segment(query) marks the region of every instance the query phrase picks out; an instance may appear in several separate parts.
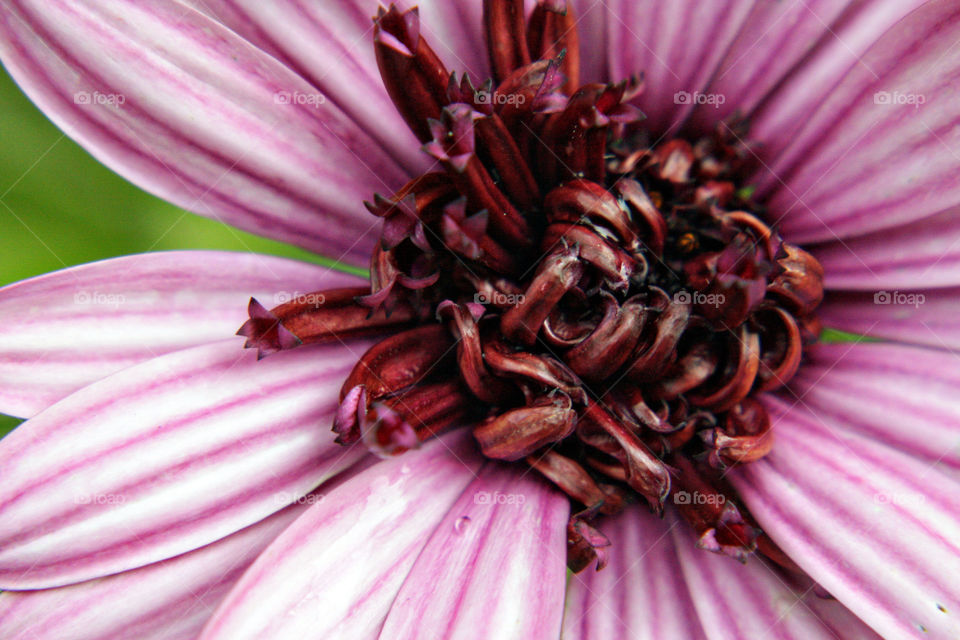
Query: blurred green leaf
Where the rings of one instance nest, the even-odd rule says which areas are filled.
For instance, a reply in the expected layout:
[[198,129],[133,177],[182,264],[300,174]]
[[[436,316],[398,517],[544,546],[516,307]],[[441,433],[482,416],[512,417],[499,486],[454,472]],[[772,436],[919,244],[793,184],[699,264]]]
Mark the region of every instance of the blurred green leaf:
[[21,420],[0,414],[0,438],[1,438],[21,423]]
[[837,343],[878,342],[882,342],[882,339],[862,335],[829,328],[824,328],[820,336],[819,341],[826,344]]

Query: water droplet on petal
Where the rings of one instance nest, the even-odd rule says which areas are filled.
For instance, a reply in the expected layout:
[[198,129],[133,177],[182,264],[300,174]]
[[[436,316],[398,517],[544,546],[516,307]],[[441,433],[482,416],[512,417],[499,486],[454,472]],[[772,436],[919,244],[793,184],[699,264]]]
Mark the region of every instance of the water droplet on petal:
[[456,520],[454,524],[454,528],[456,533],[462,535],[465,531],[470,522],[470,518],[467,516],[462,516]]

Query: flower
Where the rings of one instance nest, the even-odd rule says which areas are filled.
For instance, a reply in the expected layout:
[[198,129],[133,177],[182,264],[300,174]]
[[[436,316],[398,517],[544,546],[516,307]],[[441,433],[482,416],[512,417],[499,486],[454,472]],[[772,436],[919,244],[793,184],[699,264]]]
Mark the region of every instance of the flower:
[[[0,13],[0,57],[28,94],[67,132],[127,178],[196,212],[358,264],[374,251],[371,289],[350,276],[274,258],[206,252],[134,256],[66,270],[0,290],[0,402],[6,411],[32,418],[0,443],[0,587],[0,621],[17,637],[203,637],[530,636],[649,637],[949,637],[956,635],[958,492],[953,313],[956,156],[952,92],[960,14],[953,2],[802,3],[576,3],[538,2],[526,48],[524,19],[515,2],[425,3],[419,14],[389,9],[378,14],[373,49],[366,2],[331,5],[113,2],[5,2]],[[703,440],[638,439],[624,424],[645,415],[647,430],[677,421],[674,410],[644,413],[644,393],[695,392],[722,370],[721,395],[690,400],[707,422],[685,421]],[[829,296],[817,313],[825,324],[896,340],[803,348],[804,364],[784,390],[747,397],[760,366],[791,376],[819,289],[820,263]],[[581,393],[641,356],[648,358],[628,415],[611,413]],[[438,228],[445,247],[507,279],[467,279],[479,299],[430,257]],[[522,171],[533,137],[511,149],[491,112],[513,126],[553,123],[535,172]],[[471,77],[503,80],[495,92],[464,80],[445,86],[427,40]],[[459,351],[446,381],[427,380],[434,348],[454,342],[434,327],[449,327]],[[529,462],[587,509],[570,519],[570,499],[513,461],[556,441],[566,446]],[[410,323],[423,347],[392,350],[369,335]],[[422,220],[417,189],[452,185],[437,221]],[[524,197],[543,187],[551,226],[541,230],[522,214]],[[558,241],[530,274],[521,273],[531,237]],[[393,194],[368,206],[384,219],[381,243],[357,205],[375,190]],[[587,274],[602,314],[573,316]],[[229,339],[249,295],[272,304],[251,303],[243,333],[259,355]],[[644,330],[630,323],[642,310],[655,309],[651,349],[636,350]],[[503,344],[487,335],[480,302],[500,309]],[[579,573],[564,586],[568,542],[577,569],[599,557],[606,569]],[[742,338],[722,344],[677,329],[680,317],[702,330]],[[545,323],[564,361],[532,348]],[[618,83],[643,69],[644,83],[601,84],[579,94],[574,79]],[[662,522],[628,501],[638,494],[657,509],[671,496]],[[749,189],[732,183],[744,160],[754,163]],[[579,199],[613,194],[618,206],[605,209]],[[748,559],[745,566],[695,548],[696,544]],[[709,211],[684,228],[673,211]],[[469,416],[487,419],[469,432],[449,429]],[[448,179],[403,184],[436,168]],[[646,143],[639,137],[634,106],[645,112]],[[340,445],[318,427],[335,418]],[[731,122],[748,115],[749,137]],[[574,458],[589,446],[607,456]],[[683,375],[667,374],[673,352]],[[692,441],[707,458],[685,455]]]

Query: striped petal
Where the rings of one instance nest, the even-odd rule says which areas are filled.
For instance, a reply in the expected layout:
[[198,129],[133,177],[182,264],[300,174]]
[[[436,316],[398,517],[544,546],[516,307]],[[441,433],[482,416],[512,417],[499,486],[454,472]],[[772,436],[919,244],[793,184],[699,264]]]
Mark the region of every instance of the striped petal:
[[879,291],[899,288],[908,289],[947,287],[960,285],[960,207],[912,223],[899,226],[895,234],[883,230],[838,242],[832,242],[810,249],[822,264],[825,271],[825,285],[832,289]]
[[338,387],[366,346],[308,347],[277,354],[258,363],[255,353],[232,340],[172,353],[125,370],[82,389],[22,425],[0,443],[0,587],[17,589],[42,588],[82,581],[142,566],[195,549],[250,525],[292,502],[355,461],[360,452],[334,445],[329,429],[337,404]]
[[718,0],[707,2],[696,0],[672,0],[668,2],[638,2],[634,0],[615,0],[608,3],[608,51],[611,77],[617,81],[642,72],[645,78],[645,91],[636,102],[649,119],[645,121],[655,132],[662,133],[669,127],[682,121],[692,111],[693,103],[680,97],[680,92],[691,94],[705,89],[712,75],[749,14],[754,0]]
[[[850,332],[895,340],[905,343],[924,345],[943,350],[960,350],[960,288],[914,291],[882,291],[863,293],[828,293],[818,312],[825,325]],[[901,302],[894,304],[894,295]]]
[[800,62],[827,42],[836,39],[831,30],[840,28],[835,22],[852,4],[851,0],[797,0],[784,2],[758,2],[754,5],[741,30],[723,58],[704,93],[708,96],[717,96],[711,102],[696,106],[694,119],[704,130],[737,113],[750,114],[773,89],[793,72]]
[[[954,86],[960,73],[960,52],[954,45],[960,35],[960,8],[954,2],[932,1],[902,20],[868,50],[834,91],[824,98],[817,96],[817,110],[785,121],[778,127],[790,134],[791,146],[770,165],[765,184],[778,186],[769,203],[773,217],[782,219],[783,234],[793,242],[814,242],[859,235],[926,218],[960,204],[960,188],[954,177],[960,168],[960,157],[955,150],[960,144],[960,131]],[[807,122],[802,132],[795,132],[795,122]]]
[[[689,527],[681,523],[671,530],[683,574],[706,636],[712,640],[739,640],[743,638],[774,638],[778,640],[833,640],[837,638],[863,640],[879,637],[835,601],[830,608],[823,602],[811,607],[810,602],[819,599],[810,588],[801,590],[789,585],[787,576],[758,556],[751,557],[746,564],[740,564],[728,557],[696,549],[696,539]],[[826,617],[817,611],[825,608],[832,609]]]
[[0,634],[6,640],[113,640],[117,638],[136,638],[140,640],[190,640],[196,637],[217,606],[251,563],[306,507],[306,503],[292,505],[258,523],[211,544],[183,555],[138,569],[65,587],[35,591],[8,591],[0,594]]
[[[483,32],[482,9],[482,2],[451,2],[447,0],[398,0],[397,5],[402,8],[407,9],[418,6],[420,10],[421,24],[421,32],[428,40],[431,46],[444,61],[449,70],[468,72],[476,79],[484,80],[490,76],[486,45]],[[364,4],[372,16],[379,2],[365,0]]]
[[277,0],[270,2],[256,2],[252,0],[189,0],[188,4],[209,15],[242,36],[257,47],[284,62],[348,115],[411,174],[422,173],[428,157],[420,151],[420,145],[397,112],[383,87],[374,56],[371,16],[376,12],[376,2],[353,1],[321,3],[298,0]]
[[322,289],[355,285],[361,280],[320,266],[285,259],[251,254],[210,251],[186,251],[129,256],[71,268],[0,288],[0,398],[0,411],[29,418],[79,388],[129,366],[169,352],[231,337],[245,320],[249,296],[254,296],[272,306],[294,295]]
[[762,527],[799,566],[880,635],[890,638],[954,638],[960,635],[960,595],[955,587],[960,565],[960,484],[924,462],[853,432],[831,418],[773,400],[768,405],[778,434],[773,452],[764,459],[734,471],[729,477]]
[[[426,162],[420,147],[396,112],[383,89],[372,48],[371,18],[377,11],[378,0],[342,0],[338,2],[320,3],[301,0],[277,0],[267,3],[250,0],[184,0],[188,4],[218,20],[260,48],[288,64],[345,111],[412,173]],[[422,33],[451,71],[468,72],[480,83],[490,76],[483,31],[482,2],[452,2],[448,0],[401,0],[395,4],[404,9],[418,5]],[[584,81],[606,80],[605,6],[593,0],[573,0],[582,40],[591,44],[581,51]],[[527,11],[532,10],[533,0],[526,0]]]
[[[871,344],[837,344],[819,346],[810,352],[810,361],[804,364],[790,385],[806,408],[824,419],[937,465],[960,471],[960,405],[956,401],[960,388],[960,361],[955,354],[897,345]],[[792,405],[794,397],[784,395],[784,400]]]
[[461,431],[427,443],[420,449],[380,463],[337,488],[290,526],[253,564],[209,622],[200,638],[240,640],[247,638],[295,639],[306,638],[375,638],[403,582],[431,534],[473,478],[480,464],[468,435]]
[[598,526],[613,543],[608,549],[609,563],[600,572],[589,569],[570,578],[568,590],[568,598],[562,640],[591,640],[595,638],[625,638],[651,640],[663,638],[679,638],[698,640],[706,637],[700,624],[681,572],[670,528],[687,526],[676,521],[669,524],[636,508],[630,508],[615,518],[602,521]]
[[485,466],[448,512],[424,548],[395,599],[378,638],[385,640],[397,638],[430,640],[437,637],[462,639],[532,639],[557,640],[563,615],[566,572],[566,526],[569,515],[569,499],[541,480],[518,468],[491,464]]
[[830,638],[845,640],[882,640],[880,636],[848,609],[832,598],[817,595],[818,590],[803,593],[803,605],[826,627],[832,631]]
[[608,67],[609,62],[608,57],[607,25],[609,18],[606,4],[592,0],[572,0],[577,22],[581,45],[580,57],[581,61],[581,83],[620,81],[620,79],[611,77]]
[[113,640],[119,638],[142,640],[194,640],[219,604],[260,553],[291,523],[312,505],[324,501],[327,493],[378,461],[372,456],[368,456],[323,485],[323,491],[314,491],[258,523],[194,551],[138,569],[69,586],[35,591],[3,592],[0,596],[0,635],[7,640]]
[[373,239],[374,218],[364,213],[361,201],[375,190],[390,191],[405,182],[406,174],[378,144],[329,99],[282,63],[207,16],[177,2],[109,0],[4,0],[0,5],[0,54],[7,69],[32,100],[64,131],[112,169],[147,190],[189,210],[265,236],[289,242],[359,264],[366,261]]
[[[784,4],[784,18],[792,13],[786,6],[791,5],[820,25],[822,36],[816,46],[781,79],[751,116],[751,138],[763,144],[762,154],[769,164],[760,175],[761,193],[765,193],[767,187],[781,185],[779,179],[790,163],[780,158],[800,133],[808,143],[817,139],[839,113],[837,109],[831,112],[818,109],[830,94],[842,93],[854,77],[863,71],[881,73],[867,59],[868,53],[885,34],[900,23],[903,18],[931,0],[858,0],[854,2],[831,2],[815,4],[807,0],[781,3],[758,3],[762,5]],[[764,66],[778,66],[782,51],[774,46],[765,50],[758,46],[753,52]],[[812,114],[824,118],[810,127]],[[774,31],[783,25],[779,23],[772,26]],[[841,7],[845,10],[839,14],[834,12]],[[798,25],[799,34],[803,32],[802,25]],[[774,51],[777,55],[762,55]],[[799,158],[790,152],[791,159]]]

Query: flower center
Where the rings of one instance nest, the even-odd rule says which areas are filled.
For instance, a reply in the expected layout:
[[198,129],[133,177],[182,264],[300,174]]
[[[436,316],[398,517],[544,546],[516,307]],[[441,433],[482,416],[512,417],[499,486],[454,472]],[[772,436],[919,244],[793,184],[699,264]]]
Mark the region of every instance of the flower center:
[[570,567],[579,571],[610,543],[589,523],[599,514],[613,514],[642,498],[658,513],[669,497],[699,533],[701,546],[740,557],[758,547],[776,560],[780,554],[755,526],[722,478],[727,467],[760,459],[773,446],[770,421],[756,394],[783,386],[798,369],[803,343],[817,339],[815,310],[823,295],[821,267],[811,255],[785,242],[763,221],[742,182],[749,156],[738,131],[722,124],[714,134],[694,139],[654,137],[629,101],[643,89],[639,81],[578,86],[578,41],[573,13],[563,2],[541,0],[527,21],[521,0],[485,0],[484,19],[493,79],[478,85],[467,75],[450,74],[420,34],[417,10],[381,9],[375,20],[375,52],[387,92],[437,167],[388,197],[377,196],[366,208],[383,219],[382,236],[372,255],[370,289],[344,289],[303,296],[269,311],[251,300],[250,319],[239,332],[263,355],[301,344],[392,332],[362,357],[344,385],[334,429],[343,445],[361,441],[381,455],[399,454],[444,429],[469,423],[485,457],[530,465],[583,506],[569,523]]

